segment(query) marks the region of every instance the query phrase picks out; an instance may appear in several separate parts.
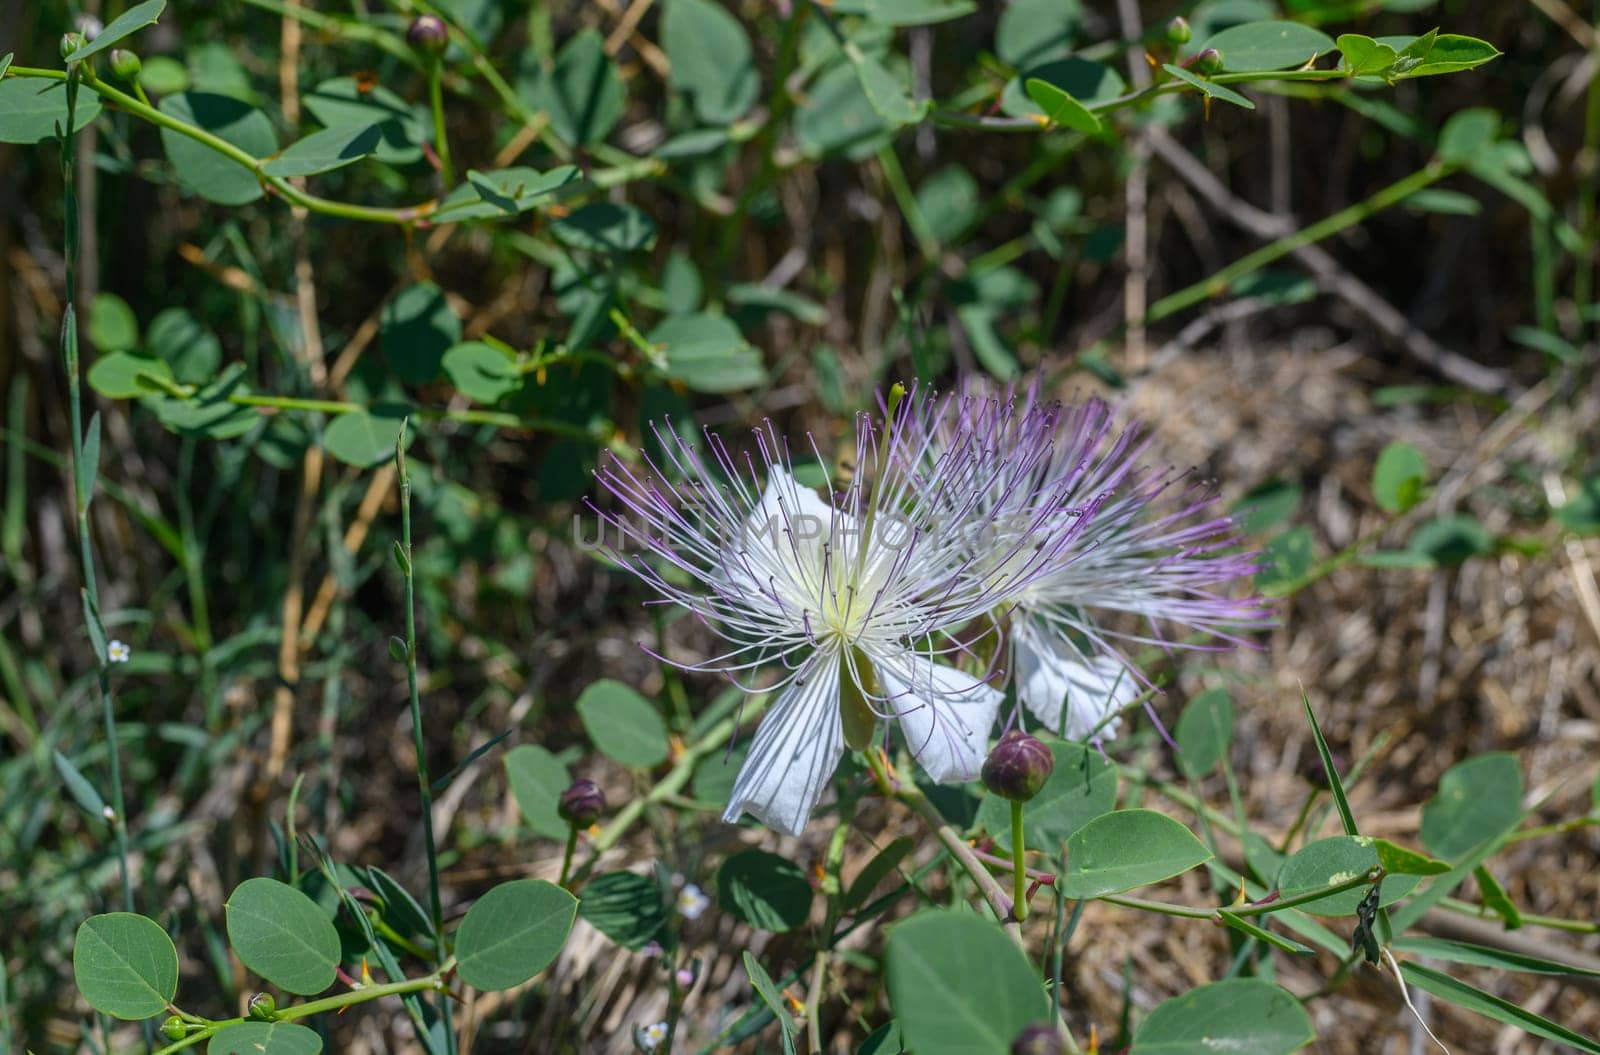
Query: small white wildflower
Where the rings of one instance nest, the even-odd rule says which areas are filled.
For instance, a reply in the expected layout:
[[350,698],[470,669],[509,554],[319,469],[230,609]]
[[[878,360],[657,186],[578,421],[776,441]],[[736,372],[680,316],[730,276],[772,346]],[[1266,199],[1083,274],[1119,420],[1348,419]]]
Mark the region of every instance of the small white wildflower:
[[687,920],[694,920],[700,917],[710,905],[710,899],[699,887],[691,883],[684,886],[677,895],[676,904],[677,911]]
[[636,1038],[645,1051],[654,1051],[667,1038],[669,1026],[665,1021],[652,1024],[637,1032]]
[[131,657],[131,647],[119,640],[111,640],[107,646],[107,657],[110,663],[127,663]]

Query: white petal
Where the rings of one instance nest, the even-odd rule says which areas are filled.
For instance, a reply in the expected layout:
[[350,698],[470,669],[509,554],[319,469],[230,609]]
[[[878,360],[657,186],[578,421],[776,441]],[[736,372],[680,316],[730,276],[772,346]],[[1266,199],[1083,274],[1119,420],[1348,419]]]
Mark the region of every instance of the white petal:
[[[803,605],[820,570],[822,546],[850,517],[832,506],[784,470],[773,468],[760,500],[744,522],[737,537],[730,540],[723,562],[730,583],[743,591],[766,598],[776,589],[786,600]],[[786,597],[798,587],[799,596]]]
[[1115,717],[1095,732],[1107,716],[1121,710],[1140,694],[1139,682],[1117,659],[1102,655],[1085,663],[1073,645],[1064,636],[1025,622],[1015,639],[1016,682],[1021,701],[1052,734],[1062,729],[1062,710],[1066,706],[1065,738],[1080,741],[1094,735],[1107,740],[1115,738],[1121,719]]
[[986,754],[989,734],[1004,694],[975,677],[907,650],[897,657],[871,657],[888,705],[896,713],[910,750],[930,777],[941,783],[958,783],[977,778]]
[[759,725],[750,752],[739,773],[723,820],[736,823],[741,813],[748,812],[769,827],[790,835],[799,835],[838,764],[844,750],[839,701],[840,666],[836,657],[818,653],[783,693]]

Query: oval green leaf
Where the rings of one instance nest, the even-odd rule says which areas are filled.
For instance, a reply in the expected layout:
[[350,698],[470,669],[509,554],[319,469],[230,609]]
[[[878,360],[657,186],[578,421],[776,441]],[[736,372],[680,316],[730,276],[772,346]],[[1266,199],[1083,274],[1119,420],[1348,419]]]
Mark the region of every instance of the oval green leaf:
[[765,378],[760,351],[747,342],[736,325],[724,316],[711,313],[696,313],[666,318],[647,335],[649,342],[660,349],[666,360],[664,373],[696,391],[721,394],[748,389],[761,383]]
[[418,385],[432,381],[439,375],[444,353],[461,339],[461,323],[438,286],[430,282],[421,282],[400,291],[383,307],[379,337],[385,359],[398,377],[407,384]]
[[579,901],[559,886],[542,880],[526,879],[506,882],[490,890],[471,907],[456,933],[455,945],[461,980],[476,988],[491,991],[511,988],[533,977],[555,959],[570,932]]
[[105,353],[128,351],[136,347],[139,341],[139,327],[136,315],[126,301],[115,294],[102,291],[95,294],[91,301],[88,316],[88,335],[98,351]]
[[1028,78],[1024,84],[1027,94],[1040,109],[1045,119],[1051,123],[1089,134],[1097,133],[1102,126],[1097,116],[1067,92],[1050,82],[1037,78]]
[[149,375],[175,381],[171,368],[166,361],[125,352],[116,352],[98,357],[87,373],[88,384],[98,393],[112,399],[130,399],[160,391],[159,387],[153,382],[141,379],[141,375]]
[[1232,1055],[1289,1055],[1316,1039],[1312,1021],[1294,996],[1282,988],[1260,979],[1239,978],[1201,986],[1158,1005],[1135,1030],[1131,1055],[1193,1055],[1197,1052],[1228,1052]]
[[377,124],[332,127],[316,132],[290,145],[263,165],[263,171],[270,175],[282,177],[301,177],[331,171],[353,163],[373,153],[381,140],[381,127]]
[[595,877],[581,888],[578,912],[585,920],[619,945],[636,951],[661,936],[666,920],[666,910],[659,885],[652,877],[628,872],[610,872]]
[[[67,118],[65,82],[27,77],[8,77],[0,81],[0,142],[30,145],[54,138],[56,127],[65,125]],[[91,91],[79,89],[73,120],[75,132],[89,123],[102,111],[99,97]]]
[[332,455],[347,464],[361,468],[369,468],[394,457],[405,413],[404,409],[397,408],[381,411],[376,408],[372,411],[359,410],[339,415],[329,424],[323,435],[323,447]]
[[286,1022],[247,1022],[223,1028],[212,1037],[207,1046],[208,1055],[319,1055],[322,1049],[322,1041],[316,1032],[304,1026]]
[[801,926],[809,916],[814,892],[804,871],[797,865],[779,856],[759,850],[748,850],[729,857],[719,869],[717,879],[718,901],[721,908],[760,930],[782,932]]
[[1221,30],[1200,46],[1204,48],[1215,48],[1220,53],[1225,71],[1232,72],[1275,71],[1304,65],[1316,57],[1335,48],[1335,41],[1319,30],[1297,22],[1271,20],[1245,23]]
[[524,820],[536,833],[551,838],[566,838],[569,826],[558,814],[558,798],[569,785],[570,777],[566,767],[548,750],[538,745],[522,745],[505,754],[504,765],[513,795]]
[[[250,168],[183,134],[163,126],[160,132],[163,147],[182,187],[207,200],[224,205],[245,205],[264,196],[260,179]],[[167,97],[158,107],[167,116],[193,126],[227,142],[255,158],[271,155],[279,148],[270,121],[261,110],[230,96],[193,91]]]
[[442,364],[445,374],[459,391],[477,403],[490,406],[522,386],[522,376],[512,358],[499,348],[479,341],[456,344],[444,353]]
[[756,101],[760,88],[749,38],[740,22],[721,5],[710,0],[667,0],[661,21],[660,42],[670,61],[669,85],[686,96],[695,115],[705,124],[727,125],[743,115]]
[[1210,773],[1225,758],[1233,736],[1233,709],[1231,697],[1226,689],[1217,688],[1201,693],[1188,702],[1180,716],[1175,733],[1182,766],[1190,776],[1197,777]]
[[1133,809],[1107,813],[1088,822],[1068,840],[1068,868],[1059,888],[1061,896],[1075,900],[1088,899],[1144,886],[1178,875],[1212,858],[1212,854],[1197,837],[1176,820],[1151,810]]
[[321,992],[333,984],[340,956],[340,940],[326,912],[301,891],[271,878],[259,877],[247,880],[234,889],[226,904],[226,927],[230,943],[244,965],[255,974],[293,994],[310,996]]
[[609,758],[629,767],[650,768],[665,760],[669,752],[668,734],[665,724],[654,706],[627,685],[610,679],[601,679],[589,685],[579,697],[576,707],[587,733],[598,749]]
[[891,928],[886,955],[887,983],[891,1005],[907,1048],[921,1055],[966,1055],[1009,1052],[1016,1037],[1032,1023],[1049,1021],[1049,1006],[1035,971],[997,925],[968,912],[942,909],[923,912]]
[[141,1020],[163,1013],[176,994],[179,964],[176,949],[165,931],[154,920],[132,913],[120,912],[92,916],[79,925],[73,947],[73,968],[75,984],[91,1007],[103,1013],[122,1020]]
[[1520,823],[1522,815],[1523,780],[1516,757],[1510,753],[1496,752],[1470,758],[1452,767],[1440,778],[1438,794],[1422,807],[1421,836],[1424,846],[1437,857],[1454,861],[1485,841],[1496,837]]
[[[1373,839],[1357,836],[1339,835],[1313,842],[1292,855],[1283,865],[1278,876],[1278,891],[1283,898],[1297,897],[1365,875],[1381,864]],[[1318,899],[1296,907],[1307,913],[1325,916],[1353,916],[1370,887],[1361,885],[1348,890]],[[1389,875],[1383,879],[1379,906],[1386,906],[1409,894],[1419,881],[1418,875]]]

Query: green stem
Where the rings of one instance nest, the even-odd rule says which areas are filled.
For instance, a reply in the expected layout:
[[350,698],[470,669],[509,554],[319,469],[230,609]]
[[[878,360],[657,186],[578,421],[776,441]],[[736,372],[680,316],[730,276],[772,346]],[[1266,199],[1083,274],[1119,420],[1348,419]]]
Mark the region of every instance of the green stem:
[[574,856],[578,835],[578,824],[569,824],[569,832],[565,846],[560,874],[558,881],[558,885],[566,887],[571,871],[571,866]]
[[446,129],[441,81],[441,61],[436,57],[429,65],[428,74],[428,86],[434,133],[434,143],[440,163],[440,172],[444,184],[447,188],[454,185],[453,169]]
[[1026,896],[1027,870],[1025,862],[1025,848],[1023,818],[1023,802],[1011,799],[1011,829],[1013,872],[1013,913],[1019,923],[1026,919],[1028,911]]
[[[409,423],[403,420],[396,444],[395,457],[401,501],[406,647],[406,668],[409,702],[428,876],[431,922],[436,956],[446,957],[437,850],[433,826],[431,783],[428,776],[416,662],[417,640],[415,616],[415,587],[411,519],[411,487],[404,454]],[[455,1052],[455,1041],[449,999],[438,1002],[448,1052]]]
[[[1363,873],[1349,879],[1287,898],[1259,904],[1223,907],[1235,916],[1259,916],[1293,908],[1350,890],[1369,885],[1376,881],[1370,873]],[[1218,910],[1172,904],[1123,895],[1106,895],[1098,899],[1115,905],[1176,917],[1215,920]]]
[[1365,199],[1250,253],[1206,278],[1159,300],[1149,308],[1144,317],[1145,323],[1154,323],[1223,293],[1236,281],[1298,250],[1365,221],[1376,213],[1401,202],[1415,193],[1453,172],[1454,166],[1435,160],[1418,171],[1393,183]]

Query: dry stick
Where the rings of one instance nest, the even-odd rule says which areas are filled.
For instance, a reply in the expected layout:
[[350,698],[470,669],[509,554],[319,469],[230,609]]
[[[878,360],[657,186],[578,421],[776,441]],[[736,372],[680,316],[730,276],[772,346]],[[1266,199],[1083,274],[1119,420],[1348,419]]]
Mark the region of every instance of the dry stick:
[[[644,13],[642,9],[636,17],[631,10],[622,12],[615,0],[597,0],[597,5],[610,15],[622,17],[617,30],[605,44],[605,53],[614,58],[624,39],[632,45],[641,58],[659,77],[666,78],[670,71],[670,61],[663,51],[652,42],[636,32],[637,23]],[[635,0],[633,7],[648,8],[648,0]],[[620,32],[625,24],[629,31],[624,34]],[[632,16],[632,25],[628,24]]]
[[[1136,129],[1130,136],[1131,166],[1125,186],[1125,210],[1124,345],[1125,360],[1130,371],[1144,368],[1147,353],[1145,321],[1148,306],[1149,232],[1149,179],[1151,148],[1143,132]],[[1117,9],[1124,39],[1138,41],[1143,32],[1137,0],[1118,0]],[[1127,55],[1131,83],[1136,91],[1149,87],[1151,73],[1142,48],[1134,46]]]
[[[347,528],[342,541],[343,549],[352,556],[358,552],[393,485],[395,472],[392,465],[387,463],[374,472],[360,504],[355,518]],[[325,574],[301,627],[300,639],[302,648],[308,648],[319,632],[337,595],[338,586],[333,571]]]
[[[1311,243],[1291,251],[1316,277],[1324,289],[1341,298],[1366,316],[1383,334],[1400,343],[1409,354],[1448,379],[1475,391],[1500,394],[1512,387],[1508,373],[1487,367],[1448,350],[1412,325],[1401,312],[1351,274],[1320,246]],[[1232,223],[1261,238],[1281,238],[1295,231],[1292,221],[1271,215],[1232,194],[1202,163],[1162,129],[1152,127],[1145,132],[1153,150],[1195,190]]]

